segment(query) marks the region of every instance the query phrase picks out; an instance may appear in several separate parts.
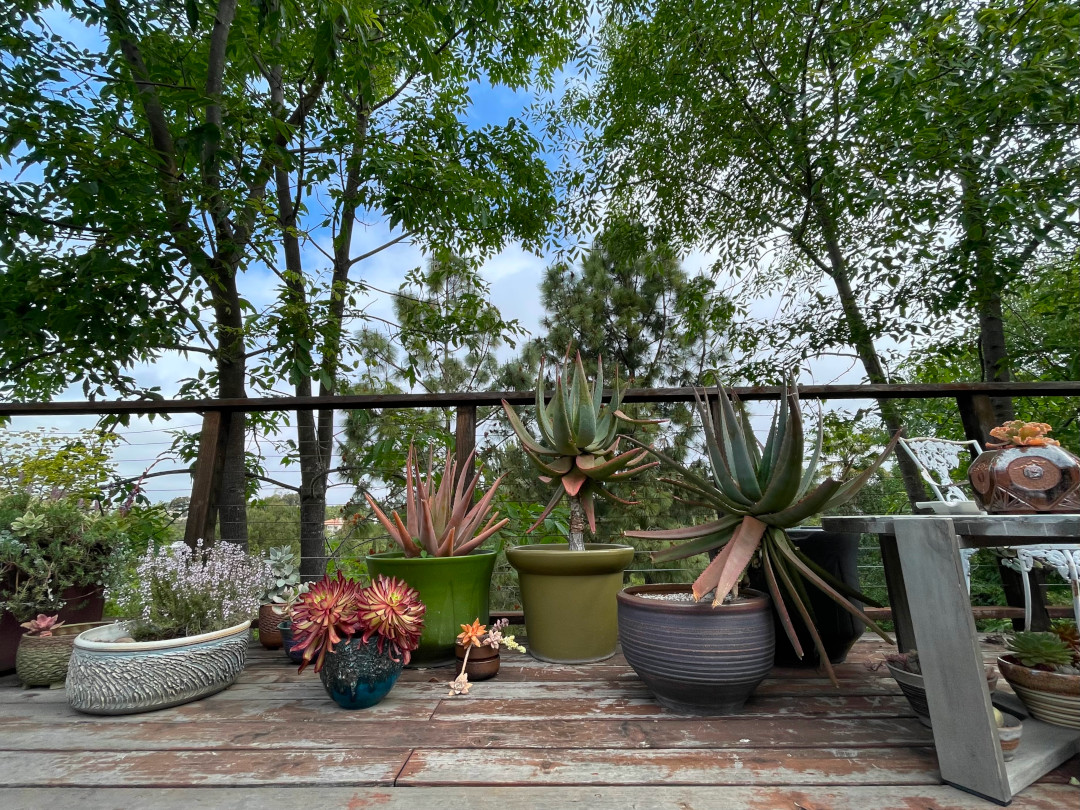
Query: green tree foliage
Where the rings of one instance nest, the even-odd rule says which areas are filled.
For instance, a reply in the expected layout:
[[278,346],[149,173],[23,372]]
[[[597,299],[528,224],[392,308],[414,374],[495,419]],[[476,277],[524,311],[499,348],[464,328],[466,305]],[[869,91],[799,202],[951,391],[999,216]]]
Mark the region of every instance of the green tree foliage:
[[113,433],[90,430],[79,431],[74,437],[40,429],[25,431],[9,431],[0,433],[0,488],[9,492],[22,491],[42,498],[57,491],[76,499],[103,500],[113,491],[110,486],[115,471],[111,451],[120,441],[120,437]]

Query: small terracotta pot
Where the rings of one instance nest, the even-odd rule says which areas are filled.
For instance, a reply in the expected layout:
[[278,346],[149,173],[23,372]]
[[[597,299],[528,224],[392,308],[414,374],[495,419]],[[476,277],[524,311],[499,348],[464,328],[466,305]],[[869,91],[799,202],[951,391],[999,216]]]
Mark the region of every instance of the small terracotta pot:
[[272,604],[262,604],[259,609],[258,629],[260,642],[267,649],[274,650],[282,648],[283,644],[282,636],[278,626],[282,619],[281,615],[276,612]]
[[[470,681],[480,681],[492,678],[498,673],[501,661],[499,651],[485,645],[480,647],[472,647],[465,665],[466,672]],[[456,674],[460,674],[462,670],[462,665],[465,655],[465,649],[459,642],[455,644],[456,665]]]
[[1015,753],[1021,742],[1023,727],[1020,719],[1009,714],[1004,714],[1005,723],[997,728],[999,740],[1005,762],[1015,758]]

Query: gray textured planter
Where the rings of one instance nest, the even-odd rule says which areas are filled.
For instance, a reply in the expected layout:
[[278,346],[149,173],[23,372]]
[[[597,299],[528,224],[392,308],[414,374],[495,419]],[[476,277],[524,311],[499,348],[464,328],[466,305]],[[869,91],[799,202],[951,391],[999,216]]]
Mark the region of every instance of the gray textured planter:
[[87,631],[76,637],[67,680],[67,697],[72,708],[88,714],[111,715],[138,713],[175,706],[202,698],[220,691],[233,683],[244,668],[249,637],[250,620],[231,628],[184,638],[149,642],[114,642],[128,634],[127,624],[119,623]]

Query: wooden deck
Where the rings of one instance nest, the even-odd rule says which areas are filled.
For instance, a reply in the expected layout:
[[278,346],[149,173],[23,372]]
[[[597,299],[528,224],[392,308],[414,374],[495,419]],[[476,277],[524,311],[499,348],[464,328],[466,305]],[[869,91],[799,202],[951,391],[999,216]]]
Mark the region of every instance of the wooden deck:
[[[436,806],[490,810],[573,807],[607,810],[634,808],[682,808],[686,810],[912,810],[992,808],[994,804],[940,784],[931,736],[915,719],[886,671],[870,672],[863,663],[885,648],[869,638],[857,644],[848,663],[839,668],[840,690],[812,671],[776,670],[738,717],[704,719],[682,717],[660,709],[620,656],[592,666],[547,665],[507,652],[499,678],[474,685],[469,696],[447,697],[450,670],[408,670],[385,702],[364,712],[341,711],[326,697],[316,674],[298,675],[282,654],[252,646],[247,668],[235,686],[207,700],[155,713],[113,718],[82,716],[68,708],[63,690],[22,690],[11,675],[0,679],[0,809],[87,810],[91,808],[424,808]],[[1068,783],[1080,775],[1080,757],[1075,757],[1015,798],[1012,807],[1025,810],[1080,809],[1080,788]]]

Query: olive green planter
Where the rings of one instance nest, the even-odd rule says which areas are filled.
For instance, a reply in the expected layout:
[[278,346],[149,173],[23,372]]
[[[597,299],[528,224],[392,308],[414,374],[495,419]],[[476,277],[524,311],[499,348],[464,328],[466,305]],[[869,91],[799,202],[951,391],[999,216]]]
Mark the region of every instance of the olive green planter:
[[584,663],[602,660],[614,655],[618,639],[617,608],[616,595],[623,587],[623,571],[631,562],[635,553],[633,547],[616,544],[586,544],[586,551],[570,551],[565,543],[508,547],[506,554],[508,561],[518,572],[530,655],[540,660],[558,663]]
[[448,557],[408,558],[399,550],[366,556],[366,562],[370,576],[384,575],[401,579],[417,590],[427,609],[424,618],[424,627],[417,650],[412,653],[410,667],[437,666],[455,662],[454,647],[462,624],[470,624],[477,619],[484,625],[490,621],[489,602],[491,579],[497,555],[495,551],[479,551],[463,556]]

